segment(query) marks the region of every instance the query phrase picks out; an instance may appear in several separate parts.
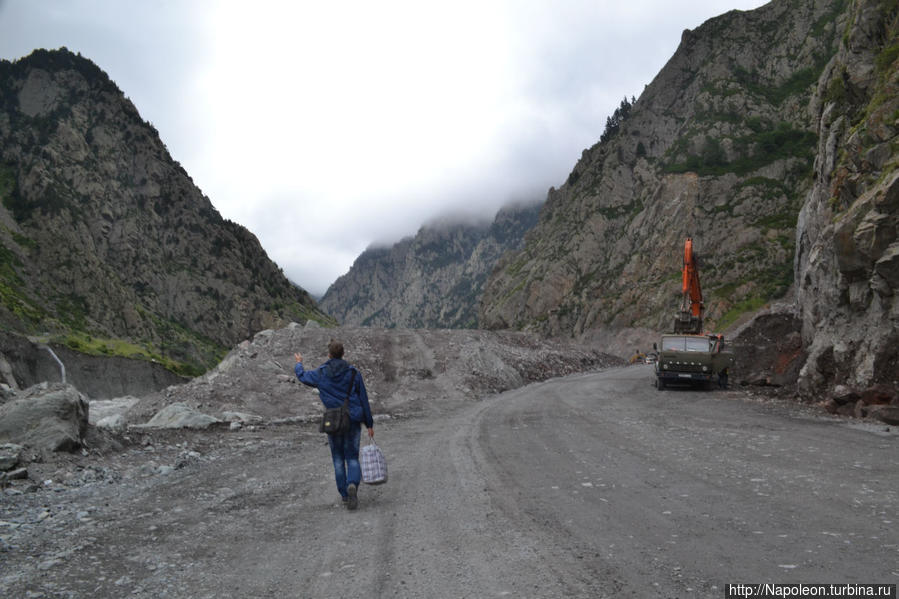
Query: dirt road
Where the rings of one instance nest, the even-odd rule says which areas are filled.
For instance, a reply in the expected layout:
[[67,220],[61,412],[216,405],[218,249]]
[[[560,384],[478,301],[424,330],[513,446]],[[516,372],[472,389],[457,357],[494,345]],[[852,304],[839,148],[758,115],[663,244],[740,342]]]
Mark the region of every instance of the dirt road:
[[727,582],[899,582],[899,476],[899,434],[880,425],[851,425],[787,403],[760,401],[741,392],[655,391],[648,367],[630,367],[548,381],[477,402],[444,406],[423,417],[378,422],[375,437],[390,462],[388,485],[362,488],[357,512],[344,511],[334,488],[327,446],[320,434],[298,426],[265,427],[255,431],[154,434],[98,465],[94,455],[35,492],[1,496],[0,513],[0,597],[281,597],[722,597]]

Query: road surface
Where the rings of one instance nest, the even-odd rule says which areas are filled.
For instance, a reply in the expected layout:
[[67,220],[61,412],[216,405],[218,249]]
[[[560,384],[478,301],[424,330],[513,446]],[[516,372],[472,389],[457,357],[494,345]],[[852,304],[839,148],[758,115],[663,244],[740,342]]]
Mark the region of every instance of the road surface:
[[391,480],[384,486],[362,488],[357,512],[343,510],[334,489],[327,447],[318,433],[295,427],[270,427],[258,431],[191,433],[175,440],[158,438],[110,464],[98,482],[46,490],[3,501],[0,528],[7,550],[0,554],[0,593],[5,597],[418,597],[723,597],[726,583],[899,583],[899,434],[882,426],[834,419],[786,402],[761,401],[739,391],[655,390],[650,367],[636,366],[548,381],[477,402],[436,409],[426,417],[378,423],[375,437],[388,459]]

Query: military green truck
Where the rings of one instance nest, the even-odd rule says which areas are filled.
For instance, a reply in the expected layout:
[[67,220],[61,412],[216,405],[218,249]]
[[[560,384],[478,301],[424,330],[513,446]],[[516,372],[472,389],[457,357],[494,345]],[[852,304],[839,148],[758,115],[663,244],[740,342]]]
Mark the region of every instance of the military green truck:
[[735,362],[734,354],[726,350],[723,335],[712,334],[704,335],[676,334],[664,334],[661,338],[661,346],[654,344],[658,357],[655,363],[656,384],[657,390],[663,390],[666,386],[680,384],[701,385],[707,387],[717,384],[726,388],[728,372]]

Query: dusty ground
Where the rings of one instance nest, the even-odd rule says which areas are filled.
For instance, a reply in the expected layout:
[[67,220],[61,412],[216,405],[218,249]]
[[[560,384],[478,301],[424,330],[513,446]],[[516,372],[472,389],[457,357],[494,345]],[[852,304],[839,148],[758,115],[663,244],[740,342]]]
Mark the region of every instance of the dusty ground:
[[649,366],[610,369],[536,384],[479,400],[422,401],[415,413],[378,420],[375,438],[389,459],[390,479],[385,486],[361,488],[359,510],[349,513],[338,502],[325,439],[308,424],[268,424],[230,432],[225,426],[205,431],[132,431],[124,438],[94,435],[88,455],[62,456],[29,467],[33,482],[17,483],[0,498],[0,597],[339,597],[347,594],[380,597],[719,597],[726,582],[897,582],[899,557],[895,517],[899,507],[897,432],[885,426],[833,418],[792,403],[760,398],[740,391],[654,390]]

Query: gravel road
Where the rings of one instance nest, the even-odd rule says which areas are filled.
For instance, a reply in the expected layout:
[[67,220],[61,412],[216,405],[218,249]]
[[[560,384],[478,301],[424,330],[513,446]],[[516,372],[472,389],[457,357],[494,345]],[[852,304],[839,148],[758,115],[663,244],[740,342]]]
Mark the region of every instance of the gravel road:
[[654,390],[650,367],[636,366],[552,380],[479,401],[442,404],[415,418],[386,420],[376,424],[376,441],[387,456],[391,476],[387,485],[361,488],[358,511],[343,510],[334,487],[327,446],[322,436],[303,425],[266,426],[255,430],[148,433],[124,451],[76,460],[51,474],[37,491],[0,497],[0,597],[190,598],[254,597],[722,597],[727,582],[899,582],[899,432],[884,426],[833,419],[792,403],[757,399],[741,391]]

